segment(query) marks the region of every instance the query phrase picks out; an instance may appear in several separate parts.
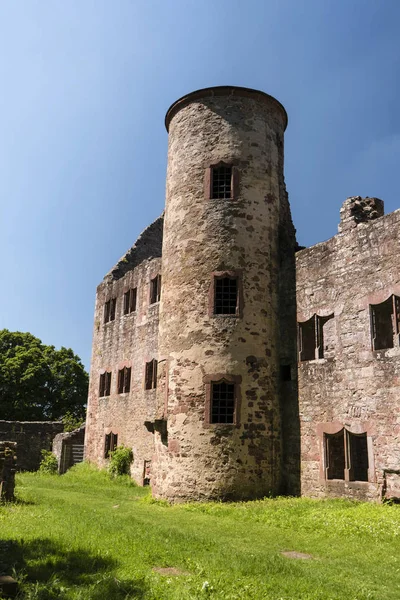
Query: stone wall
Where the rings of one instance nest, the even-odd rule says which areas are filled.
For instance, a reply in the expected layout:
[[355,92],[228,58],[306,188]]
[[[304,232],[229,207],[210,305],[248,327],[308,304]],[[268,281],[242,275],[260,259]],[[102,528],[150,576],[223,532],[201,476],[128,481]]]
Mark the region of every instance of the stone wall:
[[[156,407],[156,389],[144,390],[145,363],[158,357],[158,320],[159,302],[150,303],[150,283],[161,271],[162,217],[144,232],[135,245],[106,277],[97,289],[88,403],[85,445],[85,458],[103,467],[108,462],[105,456],[105,435],[112,433],[118,435],[118,445],[124,445],[132,448],[134,457],[131,473],[138,483],[142,484],[145,478],[145,470],[149,471],[154,449],[154,426]],[[118,393],[118,371],[125,367],[131,368],[131,384],[129,393]],[[124,314],[124,293],[131,288],[137,288],[137,301],[136,310],[128,314]],[[106,371],[111,373],[111,392],[109,396],[99,397],[99,376]],[[106,300],[116,298],[116,310],[115,319],[104,323],[104,307]]]
[[34,471],[38,469],[41,461],[41,449],[51,450],[53,440],[56,435],[64,430],[64,425],[59,422],[51,422],[47,421],[41,422],[8,421],[0,420],[0,441],[10,441],[17,442],[18,448],[17,469],[20,471]]
[[82,461],[84,457],[83,449],[85,436],[85,426],[82,426],[74,431],[57,434],[53,440],[52,449],[53,454],[56,456],[58,464],[58,472],[61,474],[65,473],[69,468],[78,462]]
[[0,443],[0,502],[9,502],[14,500],[15,481],[16,461],[16,452],[17,446],[16,442],[2,441]]
[[[400,246],[400,210],[383,217],[383,203],[379,199],[354,197],[345,202],[341,211],[342,218],[338,235],[327,241],[297,253],[297,309],[299,322],[305,322],[315,314],[324,317],[333,314],[334,318],[329,321],[330,331],[323,344],[323,357],[299,362],[299,404],[301,425],[302,463],[302,493],[311,496],[345,496],[364,499],[377,499],[381,496],[383,488],[388,487],[391,495],[398,484],[400,464],[400,420],[399,405],[400,383],[400,358],[399,335],[395,335],[394,348],[373,351],[371,325],[371,306],[386,301],[392,294],[400,296],[400,271],[398,265]],[[345,472],[345,479],[327,479],[327,435],[339,432],[342,428],[354,434],[366,433],[368,450],[368,481],[350,481],[352,475]],[[348,463],[350,450],[346,448]]]

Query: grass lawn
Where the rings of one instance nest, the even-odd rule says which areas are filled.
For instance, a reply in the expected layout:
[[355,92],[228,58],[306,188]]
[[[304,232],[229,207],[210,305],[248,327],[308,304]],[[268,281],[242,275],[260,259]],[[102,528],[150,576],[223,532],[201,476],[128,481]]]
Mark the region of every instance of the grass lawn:
[[[106,473],[96,471],[83,463],[61,477],[26,473],[16,477],[19,503],[0,507],[0,573],[11,574],[14,566],[19,581],[23,580],[21,598],[29,600],[118,600],[136,598],[146,600],[210,599],[217,600],[257,599],[274,600],[400,600],[400,506],[365,504],[347,501],[315,501],[307,499],[282,498],[243,503],[169,505],[151,500],[148,489],[136,487],[126,477],[111,481]],[[311,555],[309,559],[287,558],[281,551],[294,551]]]

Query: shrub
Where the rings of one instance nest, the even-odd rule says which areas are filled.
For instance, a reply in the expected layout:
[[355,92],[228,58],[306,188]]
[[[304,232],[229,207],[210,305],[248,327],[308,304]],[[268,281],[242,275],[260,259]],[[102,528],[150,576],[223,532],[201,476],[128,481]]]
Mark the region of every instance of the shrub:
[[58,471],[58,464],[57,459],[54,454],[50,451],[46,450],[41,450],[42,459],[39,468],[39,472],[47,474],[56,474]]
[[77,429],[83,425],[85,421],[80,418],[75,417],[71,412],[66,412],[62,418],[62,422],[64,426],[64,432],[69,432],[73,431]]
[[118,447],[114,451],[110,453],[110,460],[108,468],[110,475],[114,477],[122,475],[129,474],[130,469],[130,465],[133,460],[133,453],[131,449],[122,445]]

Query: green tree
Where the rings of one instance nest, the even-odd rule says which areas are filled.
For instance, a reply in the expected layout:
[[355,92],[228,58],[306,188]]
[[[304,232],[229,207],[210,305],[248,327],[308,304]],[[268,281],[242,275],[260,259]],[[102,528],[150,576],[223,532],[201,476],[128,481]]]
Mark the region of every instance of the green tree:
[[0,418],[10,420],[56,420],[68,413],[79,420],[84,418],[88,387],[88,375],[79,357],[70,349],[62,347],[59,351],[52,346],[43,345],[41,341],[30,333],[12,332],[5,329],[0,331]]

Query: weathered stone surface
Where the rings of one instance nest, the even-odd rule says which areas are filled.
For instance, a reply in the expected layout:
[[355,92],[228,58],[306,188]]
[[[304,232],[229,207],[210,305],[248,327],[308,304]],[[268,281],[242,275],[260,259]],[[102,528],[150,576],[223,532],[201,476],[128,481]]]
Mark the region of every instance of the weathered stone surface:
[[10,502],[14,500],[15,482],[16,460],[16,452],[17,444],[14,442],[6,442],[0,442],[0,502]]
[[[374,351],[371,345],[371,307],[391,298],[400,305],[400,272],[397,264],[400,247],[400,210],[383,217],[383,202],[377,198],[351,197],[343,204],[338,236],[307,249],[297,247],[283,175],[283,134],[288,119],[282,106],[267,94],[241,88],[226,87],[201,90],[179,100],[168,110],[169,146],[165,216],[151,225],[104,279],[97,290],[86,436],[86,458],[105,466],[105,435],[118,434],[118,443],[133,448],[132,476],[140,483],[152,485],[154,495],[174,501],[219,498],[253,498],[273,493],[339,496],[373,500],[397,494],[400,465],[400,362],[399,317],[394,348]],[[357,482],[348,441],[343,448],[347,469],[342,479],[328,479],[326,440],[345,428],[347,441],[359,435],[368,452],[368,474]],[[210,424],[210,383],[224,378],[234,383],[237,394],[235,418],[232,424]],[[240,309],[232,316],[213,315],[213,276],[226,273],[238,278]],[[232,198],[210,199],[210,168],[218,164],[232,165]],[[298,355],[296,322],[311,322],[316,331],[309,350]],[[157,389],[144,390],[145,362],[158,359]],[[116,381],[119,369],[132,368],[131,392],[119,395]],[[137,311],[123,315],[123,293],[137,287]],[[150,280],[162,273],[162,301],[150,304]],[[112,372],[111,394],[99,398],[99,378],[105,372]],[[115,320],[104,323],[104,303],[116,298]]]
[[42,458],[41,453],[42,448],[51,451],[53,440],[57,434],[63,432],[65,426],[60,422],[55,422],[45,421],[41,422],[17,421],[8,421],[0,420],[0,441],[15,441],[18,445],[18,450],[17,469],[20,471],[34,471],[38,469]]
[[[358,197],[346,200],[342,214],[347,213],[347,219],[353,218],[353,226],[348,226],[332,239],[297,253],[297,309],[299,321],[305,321],[315,313],[319,315],[334,314],[330,342],[332,347],[329,357],[299,363],[299,404],[301,428],[302,462],[302,493],[311,496],[344,496],[362,499],[379,499],[382,493],[385,469],[400,468],[400,347],[377,351],[372,351],[370,305],[380,303],[393,294],[400,295],[400,271],[398,265],[400,246],[400,211],[372,220],[360,217],[360,207],[365,206],[369,215],[371,203],[381,209],[382,201],[367,198],[365,203]],[[326,480],[323,434],[338,431],[343,427],[354,433],[367,433],[369,465],[368,482]],[[348,214],[356,201],[359,207],[353,217]]]
[[[144,390],[145,362],[158,358],[158,321],[159,303],[150,304],[150,281],[161,271],[162,217],[149,227],[140,237],[134,246],[107,276],[97,289],[86,428],[85,449],[85,458],[104,467],[108,461],[104,456],[104,442],[106,434],[112,432],[118,435],[118,445],[123,444],[133,449],[134,460],[131,469],[131,474],[140,485],[146,480],[145,469],[149,470],[154,450],[154,434],[146,427],[146,423],[154,423],[156,415],[156,389]],[[124,367],[132,367],[130,393],[118,394],[118,370]],[[124,291],[137,287],[137,310],[124,316]],[[99,382],[100,374],[105,371],[112,371],[111,394],[106,397],[99,398]],[[104,324],[104,302],[111,298],[117,298],[115,320]]]
[[85,433],[85,427],[84,425],[79,428],[70,432],[60,433],[55,436],[52,446],[52,453],[56,456],[58,464],[58,472],[61,474],[65,473],[67,470],[77,462],[80,462],[83,458],[83,456],[76,457],[76,449],[84,445]]

